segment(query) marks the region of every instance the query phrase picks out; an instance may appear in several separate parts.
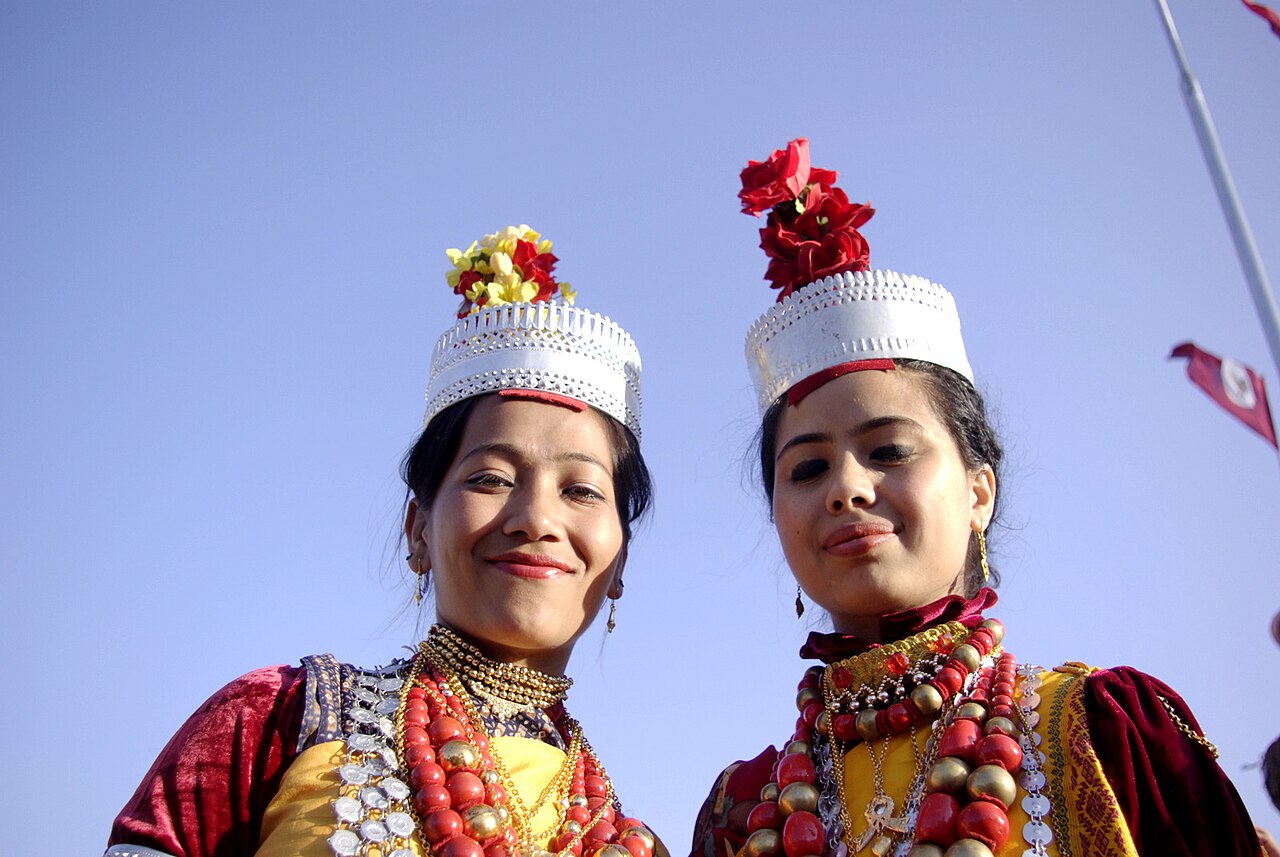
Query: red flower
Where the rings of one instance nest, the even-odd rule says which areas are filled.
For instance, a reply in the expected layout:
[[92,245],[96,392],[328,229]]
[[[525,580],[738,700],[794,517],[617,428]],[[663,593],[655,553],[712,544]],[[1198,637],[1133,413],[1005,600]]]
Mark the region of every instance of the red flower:
[[512,255],[512,263],[521,270],[524,279],[539,281],[534,277],[534,272],[544,272],[549,276],[559,259],[550,252],[538,253],[536,245],[530,241],[518,240],[515,251]]
[[853,228],[827,234],[819,240],[806,240],[795,234],[772,223],[761,230],[761,247],[771,259],[765,276],[780,292],[776,300],[780,301],[799,288],[824,277],[844,272],[866,270],[869,265],[869,247],[864,237]]
[[855,230],[869,220],[875,210],[864,204],[850,203],[844,191],[839,188],[816,184],[810,186],[803,199],[804,212],[796,216],[791,228],[808,239],[819,240],[827,234],[850,229]]
[[858,229],[874,215],[874,209],[865,204],[851,203],[843,190],[834,186],[838,175],[833,171],[811,168],[807,140],[799,138],[774,153],[765,163],[751,161],[741,174],[743,189],[739,194],[744,212],[757,215],[770,208],[766,225],[761,231],[761,245],[770,260],[765,276],[779,292],[779,302],[798,288],[821,278],[844,272],[866,270],[869,265],[869,246]]
[[474,285],[482,280],[482,276],[472,268],[462,272],[459,276],[458,284],[454,289],[455,294],[463,295],[473,287]]
[[[743,205],[742,211],[756,216],[780,203],[797,198],[806,185],[811,181],[811,170],[807,138],[798,138],[788,143],[786,150],[777,150],[764,162],[750,161],[740,174],[742,189],[738,195]],[[829,183],[835,181],[835,174],[825,170],[817,170]]]
[[536,295],[531,298],[531,302],[548,301],[555,293],[560,284],[544,269],[534,269],[532,274],[526,273],[524,278],[537,284],[539,289]]

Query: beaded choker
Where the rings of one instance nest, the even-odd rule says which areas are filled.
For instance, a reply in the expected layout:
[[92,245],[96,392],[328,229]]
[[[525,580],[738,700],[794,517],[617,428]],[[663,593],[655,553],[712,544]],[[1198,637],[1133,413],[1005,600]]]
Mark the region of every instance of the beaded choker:
[[547,674],[531,668],[492,660],[449,628],[436,623],[421,645],[433,662],[457,677],[471,694],[482,700],[502,719],[509,719],[521,710],[543,709],[564,701],[572,684],[572,679]]

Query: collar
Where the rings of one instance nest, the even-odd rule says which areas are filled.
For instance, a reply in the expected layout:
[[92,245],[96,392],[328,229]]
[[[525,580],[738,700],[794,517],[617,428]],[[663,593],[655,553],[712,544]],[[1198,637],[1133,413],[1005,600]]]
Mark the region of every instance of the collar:
[[858,655],[879,647],[884,643],[895,642],[941,623],[958,621],[970,628],[976,627],[984,618],[982,613],[997,602],[998,596],[992,589],[984,587],[971,599],[958,595],[949,595],[927,605],[886,614],[880,617],[880,636],[883,643],[875,643],[853,634],[811,632],[800,652],[801,658],[818,660],[829,663]]

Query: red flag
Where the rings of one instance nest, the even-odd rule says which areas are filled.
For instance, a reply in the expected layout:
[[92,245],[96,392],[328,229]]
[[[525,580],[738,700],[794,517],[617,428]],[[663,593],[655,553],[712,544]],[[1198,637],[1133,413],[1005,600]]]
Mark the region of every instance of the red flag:
[[1199,348],[1191,342],[1176,345],[1169,357],[1188,357],[1187,374],[1191,381],[1200,387],[1218,404],[1266,439],[1273,447],[1277,447],[1277,438],[1271,417],[1263,378],[1248,367],[1229,358],[1221,358]]
[[1268,22],[1272,31],[1276,36],[1280,37],[1280,14],[1264,5],[1250,0],[1242,0],[1245,6]]

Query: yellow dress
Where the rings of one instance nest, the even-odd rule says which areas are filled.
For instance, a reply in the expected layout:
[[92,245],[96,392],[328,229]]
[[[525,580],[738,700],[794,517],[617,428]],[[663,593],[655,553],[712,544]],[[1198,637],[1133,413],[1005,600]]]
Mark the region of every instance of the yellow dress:
[[[329,841],[335,832],[334,802],[345,792],[353,792],[358,800],[359,788],[343,783],[338,771],[347,756],[342,741],[331,741],[310,748],[302,753],[287,770],[278,792],[267,808],[262,827],[261,844],[255,857],[334,857]],[[495,737],[491,745],[505,764],[518,792],[523,795],[538,795],[560,769],[566,759],[563,751],[535,739],[515,737]],[[548,801],[532,819],[535,829],[555,828],[560,809]],[[416,857],[426,857],[429,853],[415,835],[402,844]],[[382,857],[390,855],[395,848],[379,849]],[[371,849],[369,857],[378,857]]]
[[[1081,696],[1083,671],[1068,669],[1064,672],[1040,671],[1038,718],[1034,729],[1043,758],[1045,785],[1041,790],[1051,809],[1043,816],[1053,836],[1044,849],[1045,855],[1083,857],[1136,857],[1137,852],[1112,791],[1090,742]],[[900,813],[918,775],[916,758],[924,758],[929,731],[924,727],[916,733],[914,753],[910,735],[900,734],[881,741],[858,744],[844,756],[844,792],[849,808],[867,807],[876,796],[873,754],[883,754],[882,775],[885,794],[892,798]],[[1032,820],[1025,807],[1028,790],[1020,785],[1017,802],[1008,809],[1010,837],[996,853],[997,857],[1020,857],[1031,847],[1022,831]],[[864,812],[850,811],[852,839],[856,843],[869,826]],[[872,854],[870,845],[854,854]]]

